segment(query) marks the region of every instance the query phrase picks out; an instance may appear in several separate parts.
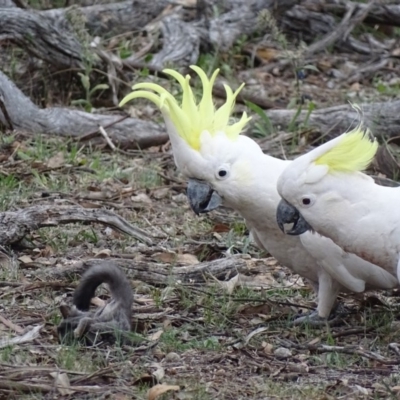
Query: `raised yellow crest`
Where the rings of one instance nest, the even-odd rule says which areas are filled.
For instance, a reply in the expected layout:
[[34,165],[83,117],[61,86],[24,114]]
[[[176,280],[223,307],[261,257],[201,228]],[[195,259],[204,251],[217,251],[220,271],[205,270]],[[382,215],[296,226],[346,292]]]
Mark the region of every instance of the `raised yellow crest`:
[[378,143],[376,139],[371,139],[369,129],[362,129],[362,125],[360,123],[355,129],[342,135],[342,136],[338,143],[316,159],[313,161],[317,165],[328,165],[329,171],[348,172],[362,171],[366,169],[373,159],[378,148]]
[[175,127],[178,134],[183,139],[194,149],[199,150],[200,146],[200,136],[203,131],[208,131],[212,136],[219,132],[224,132],[229,139],[234,140],[238,137],[244,127],[250,119],[244,111],[240,121],[230,125],[229,121],[235,102],[236,97],[245,84],[242,84],[234,93],[228,85],[224,85],[226,93],[226,101],[220,108],[216,109],[213,102],[212,93],[212,89],[219,70],[215,70],[210,80],[202,69],[196,66],[189,67],[196,72],[201,80],[203,88],[203,92],[201,100],[198,104],[189,84],[190,78],[189,74],[185,77],[176,71],[168,69],[162,71],[171,76],[177,80],[182,89],[182,101],[180,105],[173,95],[158,84],[150,83],[140,83],[133,86],[133,92],[124,97],[119,106],[126,104],[129,101],[136,98],[145,98],[156,104],[170,119]]

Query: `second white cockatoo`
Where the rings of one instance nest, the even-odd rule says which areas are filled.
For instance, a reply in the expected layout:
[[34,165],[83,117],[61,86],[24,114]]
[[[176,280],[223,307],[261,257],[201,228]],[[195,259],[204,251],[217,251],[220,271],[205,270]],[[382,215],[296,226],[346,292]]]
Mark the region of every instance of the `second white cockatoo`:
[[209,79],[201,68],[192,66],[202,82],[202,95],[200,101],[196,99],[190,86],[190,75],[185,77],[173,70],[167,69],[162,72],[173,77],[180,84],[183,98],[179,101],[163,87],[154,83],[140,83],[133,86],[133,91],[122,100],[120,106],[136,98],[144,98],[153,102],[162,112],[172,146],[175,164],[188,181],[187,193],[191,207],[195,213],[206,213],[216,208],[222,203],[238,211],[244,219],[253,239],[260,248],[266,250],[282,264],[308,280],[318,292],[318,303],[317,310],[306,317],[297,318],[296,322],[300,323],[306,320],[313,324],[325,323],[331,312],[339,292],[344,291],[361,292],[368,288],[393,288],[398,281],[390,274],[384,270],[351,254],[345,252],[328,238],[307,232],[298,237],[285,235],[280,229],[276,221],[276,213],[280,198],[276,188],[277,182],[280,175],[290,162],[265,155],[257,143],[249,137],[240,134],[250,118],[244,113],[237,123],[230,120],[236,98],[243,85],[234,92],[225,84],[226,102],[218,109],[213,104],[212,89],[219,70],[216,70]]
[[377,141],[371,139],[368,132],[359,127],[330,141],[295,160],[282,174],[278,182],[278,189],[283,199],[278,208],[277,215],[278,224],[284,231],[287,224],[291,225],[287,233],[291,235],[302,234],[311,229],[331,239],[345,250],[353,253],[383,268],[400,281],[400,207],[400,188],[386,187],[377,185],[372,178],[361,172],[366,169],[372,160],[378,148]]

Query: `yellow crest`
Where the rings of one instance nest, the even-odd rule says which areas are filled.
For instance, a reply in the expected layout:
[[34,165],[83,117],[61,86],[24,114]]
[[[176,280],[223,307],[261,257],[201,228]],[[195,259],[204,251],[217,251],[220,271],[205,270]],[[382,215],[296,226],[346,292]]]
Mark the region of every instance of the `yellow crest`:
[[365,170],[371,162],[375,155],[378,148],[378,142],[374,139],[370,139],[370,131],[367,129],[365,130],[361,128],[361,123],[355,129],[347,133],[343,134],[341,138],[336,145],[320,156],[314,161],[316,165],[327,165],[330,171],[345,172],[352,172]]
[[229,139],[234,140],[238,137],[244,127],[250,119],[245,111],[239,121],[230,125],[229,121],[237,95],[245,84],[242,84],[234,93],[229,86],[224,85],[226,93],[226,101],[220,108],[215,109],[212,96],[212,89],[219,70],[215,71],[209,80],[204,71],[200,68],[196,66],[189,67],[196,72],[201,80],[203,88],[203,92],[201,100],[198,104],[189,84],[190,76],[185,77],[176,71],[168,69],[162,71],[171,76],[177,80],[182,89],[182,101],[180,106],[172,94],[158,84],[150,83],[143,83],[137,84],[132,87],[133,91],[129,94],[120,102],[119,107],[125,104],[129,101],[136,98],[145,98],[156,104],[170,119],[175,127],[178,134],[183,139],[195,150],[199,150],[200,146],[200,136],[203,131],[208,131],[212,136],[219,132],[224,132]]

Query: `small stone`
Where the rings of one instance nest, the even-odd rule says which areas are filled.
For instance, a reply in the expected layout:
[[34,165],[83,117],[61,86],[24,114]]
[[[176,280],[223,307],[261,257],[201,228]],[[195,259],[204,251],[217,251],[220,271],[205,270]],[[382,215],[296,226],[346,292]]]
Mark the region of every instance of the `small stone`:
[[277,358],[284,359],[285,359],[292,356],[292,354],[290,350],[286,348],[282,347],[278,347],[274,352],[274,354]]
[[164,358],[165,354],[157,345],[153,350],[153,352],[152,352],[154,357],[158,360],[160,360]]
[[173,352],[169,352],[165,357],[165,362],[177,362],[181,360],[181,358],[178,353]]

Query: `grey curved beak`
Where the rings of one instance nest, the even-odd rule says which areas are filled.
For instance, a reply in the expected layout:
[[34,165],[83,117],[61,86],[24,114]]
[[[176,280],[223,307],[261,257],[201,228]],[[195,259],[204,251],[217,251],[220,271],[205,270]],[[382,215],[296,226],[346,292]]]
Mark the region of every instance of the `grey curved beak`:
[[194,179],[190,178],[188,181],[187,194],[191,208],[198,215],[201,213],[206,213],[215,209],[219,207],[222,203],[222,199],[219,195],[207,182]]
[[276,217],[279,228],[285,233],[289,235],[299,235],[309,230],[312,230],[312,228],[306,221],[295,207],[289,204],[289,203],[282,199],[278,205]]

